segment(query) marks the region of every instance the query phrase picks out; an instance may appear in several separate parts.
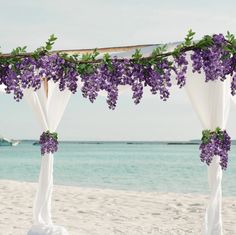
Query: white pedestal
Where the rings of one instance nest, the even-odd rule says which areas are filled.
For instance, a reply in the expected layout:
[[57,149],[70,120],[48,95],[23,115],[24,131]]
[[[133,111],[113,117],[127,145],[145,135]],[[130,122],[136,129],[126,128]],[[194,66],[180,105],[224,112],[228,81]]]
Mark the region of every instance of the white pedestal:
[[28,235],[69,235],[69,234],[65,228],[61,226],[51,225],[33,225],[27,234]]

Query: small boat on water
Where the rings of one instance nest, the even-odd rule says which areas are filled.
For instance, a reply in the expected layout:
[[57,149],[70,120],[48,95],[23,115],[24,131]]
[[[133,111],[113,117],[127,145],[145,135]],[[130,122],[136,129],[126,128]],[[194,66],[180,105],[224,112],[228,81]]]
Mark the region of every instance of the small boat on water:
[[3,146],[17,146],[20,142],[21,141],[8,139],[6,138],[0,137],[0,147]]
[[35,145],[40,145],[39,142],[40,141],[36,141],[32,144]]

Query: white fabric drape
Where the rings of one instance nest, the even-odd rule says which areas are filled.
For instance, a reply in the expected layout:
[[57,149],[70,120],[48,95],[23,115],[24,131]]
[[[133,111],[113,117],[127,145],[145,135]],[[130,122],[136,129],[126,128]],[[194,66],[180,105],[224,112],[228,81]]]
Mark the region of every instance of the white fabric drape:
[[[47,154],[41,157],[41,167],[40,171],[39,178],[38,188],[34,205],[33,214],[33,225],[27,235],[68,235],[68,232],[62,227],[53,225],[51,217],[51,199],[53,187],[53,154]],[[56,84],[52,81],[48,81],[48,96],[47,98],[45,90],[46,89],[42,88],[36,91],[30,90],[26,90],[24,95],[28,101],[36,115],[41,125],[43,131],[55,132],[58,126],[68,102],[71,94],[71,92],[67,90],[63,91],[59,91],[58,84]]]
[[5,86],[4,85],[0,85],[0,92],[6,93],[5,92]]
[[234,104],[236,104],[236,95],[232,96],[231,94],[231,98]]
[[[206,83],[204,80],[204,75],[195,73],[193,74],[189,71],[187,78],[186,90],[194,109],[201,121],[202,125],[204,129],[208,129],[215,130],[216,126],[225,129],[230,107],[230,78],[223,82],[219,81],[210,81]],[[205,220],[205,235],[219,235],[223,234],[221,212],[222,190],[221,184],[222,176],[222,170],[219,164],[219,156],[215,156],[212,162],[208,167],[208,182],[210,190],[210,197],[208,206],[206,211]]]

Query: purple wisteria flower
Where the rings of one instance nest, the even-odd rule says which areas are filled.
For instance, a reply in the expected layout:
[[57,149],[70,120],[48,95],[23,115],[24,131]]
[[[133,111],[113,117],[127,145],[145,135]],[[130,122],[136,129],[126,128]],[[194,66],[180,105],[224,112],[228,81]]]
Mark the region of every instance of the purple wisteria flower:
[[186,83],[186,78],[187,68],[188,62],[186,58],[186,53],[181,53],[179,56],[175,57],[174,62],[175,60],[174,71],[176,73],[177,77],[176,76],[177,84],[181,89]]
[[58,149],[58,137],[57,133],[51,133],[50,131],[46,131],[45,133],[44,131],[40,137],[39,143],[41,146],[41,154],[43,155],[56,152]]
[[231,139],[226,130],[221,130],[221,129],[217,127],[215,131],[205,130],[201,133],[203,133],[202,142],[199,148],[201,152],[200,157],[201,161],[206,163],[209,166],[212,161],[213,157],[218,156],[220,157],[220,164],[222,169],[226,171],[228,160],[228,152],[230,151],[231,143]]
[[218,34],[217,36],[216,34],[212,36],[212,45],[206,48],[199,48],[194,50],[192,55],[191,56],[193,71],[194,72],[198,72],[199,74],[203,70],[205,74],[205,80],[206,82],[211,80],[213,81],[218,79],[222,81],[226,79],[226,75],[232,73],[232,58],[229,57],[229,52],[227,52],[224,48],[226,44],[226,40],[222,34]]
[[17,62],[13,65],[9,64],[1,65],[0,70],[0,84],[4,84],[6,87],[6,93],[14,93],[14,99],[19,102],[23,96],[23,90],[27,88],[33,88],[36,92],[36,90],[40,89],[43,80],[45,77],[48,81],[52,80],[59,83],[59,88],[61,91],[67,88],[74,94],[77,90],[78,73],[76,69],[76,64],[66,61],[56,54],[51,55],[45,55],[36,60],[35,58],[29,57],[23,58]]

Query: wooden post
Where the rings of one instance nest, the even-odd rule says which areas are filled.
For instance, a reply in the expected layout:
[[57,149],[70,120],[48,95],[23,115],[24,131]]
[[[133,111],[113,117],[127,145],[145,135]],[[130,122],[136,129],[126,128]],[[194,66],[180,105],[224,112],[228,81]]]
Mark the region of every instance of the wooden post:
[[47,99],[48,97],[48,80],[46,78],[42,78],[45,92],[46,94]]

